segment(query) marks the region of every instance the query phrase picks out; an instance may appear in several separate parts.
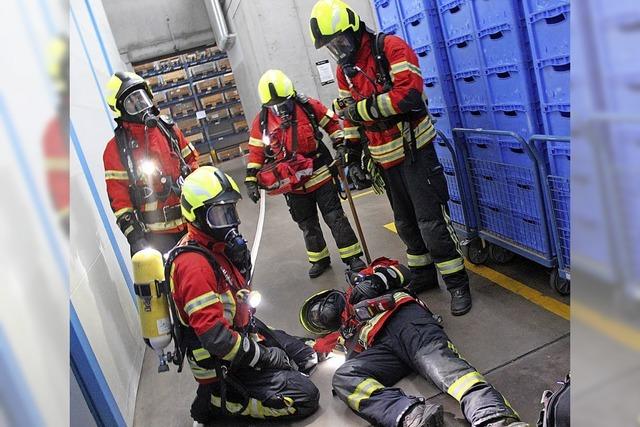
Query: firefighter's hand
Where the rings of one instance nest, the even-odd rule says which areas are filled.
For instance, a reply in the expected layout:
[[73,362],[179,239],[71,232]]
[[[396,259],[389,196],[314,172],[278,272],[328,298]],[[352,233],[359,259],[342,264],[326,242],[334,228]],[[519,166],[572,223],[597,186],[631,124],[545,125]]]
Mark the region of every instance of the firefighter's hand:
[[381,119],[382,117],[378,108],[376,98],[374,97],[361,100],[354,104],[349,105],[344,111],[344,117],[354,123],[360,123],[368,121],[375,121]]
[[372,184],[370,179],[369,179],[364,171],[357,162],[350,165],[348,171],[349,176],[351,180],[355,186],[359,190],[371,187]]
[[348,147],[343,143],[344,144],[336,145],[335,148],[336,151],[335,160],[339,162],[339,164],[343,166],[348,165],[351,160],[352,156]]
[[294,363],[290,360],[285,351],[280,348],[274,347],[268,347],[258,344],[260,355],[256,367],[261,368],[267,368],[283,370],[294,370],[297,368]]
[[260,199],[260,190],[259,190],[257,182],[253,181],[245,181],[245,185],[247,190],[248,196],[254,203],[257,203]]

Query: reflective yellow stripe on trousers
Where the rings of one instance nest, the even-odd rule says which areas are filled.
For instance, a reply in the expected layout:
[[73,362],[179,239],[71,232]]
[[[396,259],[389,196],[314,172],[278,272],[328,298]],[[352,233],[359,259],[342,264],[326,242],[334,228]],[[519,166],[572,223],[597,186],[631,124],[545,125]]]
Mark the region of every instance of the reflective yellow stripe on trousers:
[[360,245],[359,242],[354,243],[356,244],[343,248],[339,248],[340,257],[343,259],[346,259],[357,255],[361,253],[362,250]]
[[473,371],[464,375],[458,379],[447,389],[447,393],[453,397],[457,400],[460,401],[465,394],[476,384],[486,382],[483,376],[477,371]]
[[355,410],[358,411],[362,400],[367,399],[377,390],[383,389],[384,387],[381,383],[376,380],[372,378],[368,378],[358,384],[354,391],[347,397],[347,401],[350,407]]
[[318,252],[307,251],[309,261],[312,262],[317,262],[325,258],[329,257],[329,252],[327,247],[325,247],[322,251]]

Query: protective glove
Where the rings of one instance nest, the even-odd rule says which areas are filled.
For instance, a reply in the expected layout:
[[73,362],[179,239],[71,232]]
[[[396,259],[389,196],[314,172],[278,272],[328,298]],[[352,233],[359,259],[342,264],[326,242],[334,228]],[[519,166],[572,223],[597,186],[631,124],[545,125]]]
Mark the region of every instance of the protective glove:
[[346,145],[342,144],[340,145],[336,145],[335,148],[336,151],[335,160],[342,166],[348,165],[351,158],[350,150]]
[[376,99],[375,97],[371,97],[350,105],[344,110],[344,117],[354,123],[361,123],[367,121],[375,121],[381,119],[382,116],[378,108]]
[[141,238],[132,242],[130,245],[130,247],[132,255],[140,251],[141,250],[146,248],[150,246],[148,242],[145,238]]
[[257,368],[267,368],[283,370],[296,370],[297,368],[294,363],[290,360],[285,351],[280,348],[274,347],[267,347],[259,343],[258,346],[260,353],[258,361],[256,365]]
[[257,203],[260,199],[260,190],[259,190],[257,182],[253,181],[245,181],[245,185],[247,190],[248,196],[254,203]]
[[[404,278],[410,274],[409,270],[399,266],[395,268],[389,267],[382,267],[376,268],[374,274],[366,276],[353,288],[349,302],[353,305],[367,299],[375,298],[392,290],[400,288],[404,282]],[[402,274],[398,273],[402,270]]]
[[364,171],[358,163],[354,163],[349,166],[348,173],[351,180],[357,189],[359,190],[371,187],[372,183],[371,182]]

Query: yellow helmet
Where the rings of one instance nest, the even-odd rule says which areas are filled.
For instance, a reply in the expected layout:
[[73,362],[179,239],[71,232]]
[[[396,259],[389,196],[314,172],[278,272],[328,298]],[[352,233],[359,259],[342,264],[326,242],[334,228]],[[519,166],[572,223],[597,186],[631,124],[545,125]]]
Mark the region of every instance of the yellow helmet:
[[153,99],[153,93],[148,83],[141,77],[135,73],[118,71],[112,75],[106,86],[106,101],[113,113],[115,118],[121,117],[123,114],[123,108],[122,103],[127,95],[137,89],[144,89],[147,93],[150,99]]
[[340,0],[319,0],[312,9],[310,21],[310,31],[312,40],[316,49],[319,49],[324,46],[336,36],[349,31],[356,33],[360,29],[361,23],[360,17],[345,3]]
[[58,93],[68,93],[69,65],[69,39],[65,36],[58,36],[49,43],[47,51],[47,67],[48,73]]
[[258,90],[261,102],[265,106],[271,106],[282,102],[296,94],[292,81],[280,70],[276,70],[272,69],[265,72],[260,79],[258,85]]
[[[240,221],[235,208],[235,204],[241,197],[239,189],[234,180],[219,169],[212,166],[204,166],[197,169],[186,177],[182,185],[181,198],[181,208],[182,214],[188,222],[193,223],[199,228],[204,229],[210,228],[215,229],[238,225]],[[203,206],[205,209],[197,210]]]

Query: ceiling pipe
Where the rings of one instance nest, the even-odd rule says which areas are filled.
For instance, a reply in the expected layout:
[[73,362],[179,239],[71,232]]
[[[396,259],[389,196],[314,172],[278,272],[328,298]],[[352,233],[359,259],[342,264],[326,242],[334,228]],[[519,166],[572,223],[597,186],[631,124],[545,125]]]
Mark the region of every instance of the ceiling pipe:
[[233,47],[236,38],[236,34],[230,34],[229,31],[224,13],[220,0],[204,0],[207,11],[216,42],[219,48],[226,51]]

